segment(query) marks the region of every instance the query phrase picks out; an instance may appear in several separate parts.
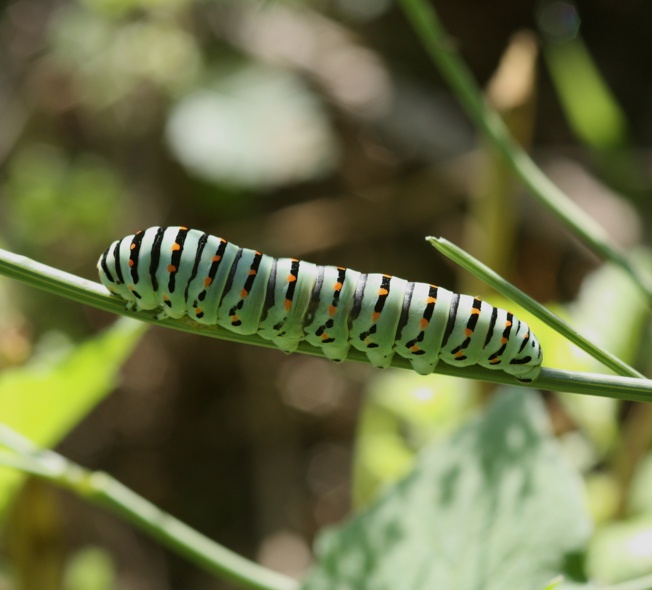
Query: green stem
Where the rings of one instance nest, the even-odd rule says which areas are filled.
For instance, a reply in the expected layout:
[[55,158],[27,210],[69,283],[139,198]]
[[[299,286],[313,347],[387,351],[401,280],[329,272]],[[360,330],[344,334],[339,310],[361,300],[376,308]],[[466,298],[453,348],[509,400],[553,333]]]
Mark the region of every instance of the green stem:
[[[180,320],[156,319],[156,312],[138,312],[126,310],[122,300],[109,294],[102,285],[90,281],[0,249],[0,273],[55,294],[114,313],[119,314],[157,325],[194,334],[270,348],[277,348],[270,342],[255,335],[240,335],[217,327],[198,324],[186,318]],[[521,384],[526,387],[602,396],[631,401],[652,401],[652,380],[638,379],[543,369],[540,376],[533,383]],[[462,368],[455,367],[439,362],[435,372],[447,375],[509,385],[514,385],[514,379],[504,372],[487,369],[476,365]],[[298,352],[311,355],[324,357],[323,351],[304,342],[300,343]],[[347,360],[368,363],[367,355],[353,348],[348,354]],[[411,370],[410,361],[396,354],[392,361],[392,366]]]
[[208,572],[229,580],[244,588],[254,590],[296,590],[298,585],[295,581],[246,559],[218,544],[164,512],[105,473],[89,471],[54,452],[41,449],[18,433],[0,423],[0,444],[18,454],[0,452],[0,465],[20,470],[64,487],[98,505],[102,506],[123,517],[162,544],[193,562]]
[[220,545],[161,510],[120,483],[104,473],[93,473],[89,481],[93,493],[88,496],[90,500],[119,514],[161,543],[166,545],[177,553],[183,555],[207,571],[229,580],[245,588],[260,590],[293,590],[297,588],[296,582],[246,559]]
[[480,90],[471,73],[462,60],[441,24],[434,9],[426,0],[400,0],[404,11],[428,53],[474,122],[489,139],[500,154],[504,157],[507,164],[533,195],[551,211],[576,235],[601,257],[616,264],[626,272],[652,303],[652,283],[650,277],[644,276],[630,261],[622,250],[612,242],[604,229],[554,185],[529,156],[512,138],[498,114],[487,105]]
[[523,307],[593,357],[618,374],[626,376],[644,378],[646,377],[609,352],[596,346],[576,332],[560,318],[518,289],[482,263],[454,244],[442,238],[427,237],[427,240],[438,250],[459,265],[472,273],[507,298]]

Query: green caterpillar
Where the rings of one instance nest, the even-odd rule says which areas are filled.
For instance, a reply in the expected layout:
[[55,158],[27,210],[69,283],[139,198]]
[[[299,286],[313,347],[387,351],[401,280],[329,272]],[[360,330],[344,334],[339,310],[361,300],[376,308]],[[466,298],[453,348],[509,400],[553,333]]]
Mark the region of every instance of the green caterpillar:
[[287,353],[294,351],[302,340],[321,348],[328,358],[339,361],[345,359],[351,346],[364,352],[372,364],[378,367],[388,367],[395,353],[409,360],[414,370],[421,374],[432,373],[439,361],[460,367],[477,364],[511,374],[521,381],[530,381],[539,375],[542,359],[541,346],[528,326],[510,313],[471,296],[457,294],[437,286],[413,282],[382,274],[366,274],[341,267],[321,266],[291,258],[275,258],[250,249],[241,248],[221,238],[183,227],[153,227],[115,242],[100,256],[98,266],[101,282],[114,294],[126,300],[128,309],[146,310],[161,309],[160,317],[180,318],[187,315],[196,322],[220,326],[240,334],[257,334]]

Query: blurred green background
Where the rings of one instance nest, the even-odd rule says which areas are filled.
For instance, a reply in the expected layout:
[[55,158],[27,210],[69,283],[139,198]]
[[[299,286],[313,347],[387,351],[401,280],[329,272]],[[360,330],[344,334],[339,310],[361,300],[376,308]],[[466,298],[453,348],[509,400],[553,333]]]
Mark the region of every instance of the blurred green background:
[[[485,296],[482,286],[460,275],[422,240],[438,234],[466,247],[534,297],[562,309],[579,328],[650,374],[648,312],[627,280],[601,263],[513,181],[477,134],[445,86],[397,6],[387,0],[337,0],[282,2],[183,0],[13,0],[0,5],[0,246],[96,281],[95,260],[112,240],[153,225],[187,225],[276,256],[294,256],[369,272],[383,272]],[[315,533],[368,501],[384,483],[406,472],[420,444],[450,432],[481,404],[489,390],[482,385],[348,363],[341,364],[151,328],[136,346],[133,337],[93,360],[109,374],[134,347],[116,382],[107,374],[77,415],[91,411],[58,445],[59,452],[89,468],[105,470],[148,499],[219,542],[274,569],[298,576],[309,566]],[[433,2],[452,39],[491,101],[543,169],[624,248],[639,248],[641,265],[649,267],[650,185],[649,147],[652,139],[652,4],[642,1],[560,2],[459,0]],[[34,589],[231,589],[133,530],[129,525],[65,493],[31,481],[5,511],[0,588],[31,588],[11,583],[39,559],[53,569]],[[571,458],[586,476],[592,515],[607,533],[597,538],[591,573],[609,582],[652,571],[652,542],[611,566],[602,557],[626,546],[627,535],[652,534],[649,502],[637,489],[652,477],[648,458],[652,413],[646,406],[580,397],[547,397],[552,422]],[[0,278],[0,370],[52,371],[115,318]],[[547,367],[597,370],[565,344],[542,332]],[[52,408],[37,400],[21,410],[46,423]],[[88,369],[74,377],[86,385],[101,373]],[[21,386],[5,384],[7,398],[24,395]],[[67,429],[62,427],[41,440],[55,443]],[[42,381],[37,394],[46,396],[56,386]],[[54,398],[66,406],[68,390]]]

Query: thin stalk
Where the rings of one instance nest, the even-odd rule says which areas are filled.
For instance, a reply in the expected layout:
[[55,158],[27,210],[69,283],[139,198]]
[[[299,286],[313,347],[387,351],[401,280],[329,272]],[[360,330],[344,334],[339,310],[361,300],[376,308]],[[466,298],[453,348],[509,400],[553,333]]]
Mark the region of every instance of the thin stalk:
[[652,303],[652,279],[642,274],[621,249],[613,243],[603,228],[563,193],[542,171],[513,139],[499,116],[489,107],[471,73],[461,58],[440,22],[432,5],[425,0],[400,0],[403,10],[426,50],[468,114],[477,126],[489,139],[508,165],[530,192],[591,249],[604,259],[612,261],[627,273]]
[[620,375],[645,379],[645,376],[611,353],[595,345],[579,334],[563,320],[507,281],[502,277],[456,245],[443,238],[428,237],[427,240],[439,251],[456,263],[480,279],[507,298],[513,301],[543,321],[594,358]]
[[[180,320],[156,319],[156,312],[138,312],[126,310],[122,300],[112,295],[101,285],[0,249],[0,273],[49,292],[114,313],[134,318],[149,323],[194,334],[270,348],[277,348],[270,342],[255,335],[239,335],[217,327],[197,324],[186,317]],[[520,384],[525,387],[594,395],[633,401],[652,401],[652,380],[618,377],[596,374],[553,370],[544,368],[535,382]],[[434,372],[447,375],[509,385],[514,385],[514,378],[501,371],[490,370],[476,365],[462,368],[455,367],[440,362]],[[324,357],[323,350],[302,341],[297,352]],[[368,363],[368,359],[363,352],[353,349],[348,354],[347,360]],[[391,366],[407,369],[412,369],[408,360],[395,355]]]
[[274,572],[240,556],[184,524],[172,516],[164,512],[105,473],[88,471],[55,452],[40,448],[20,434],[0,423],[0,444],[14,452],[0,452],[0,466],[17,469],[65,488],[84,498],[121,516],[156,540],[210,573],[231,581],[243,588],[254,590],[296,590],[298,585],[293,579]]

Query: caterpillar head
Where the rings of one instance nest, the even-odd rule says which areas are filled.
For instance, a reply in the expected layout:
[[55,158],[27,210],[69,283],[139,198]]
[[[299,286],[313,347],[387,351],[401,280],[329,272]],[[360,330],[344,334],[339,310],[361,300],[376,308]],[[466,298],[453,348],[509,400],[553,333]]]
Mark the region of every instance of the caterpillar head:
[[128,308],[134,307],[138,303],[139,294],[131,287],[126,284],[124,277],[124,270],[119,266],[120,257],[115,255],[119,250],[122,242],[129,238],[125,238],[124,240],[113,242],[99,258],[97,265],[100,280],[105,287],[113,294],[120,297],[126,301]]

